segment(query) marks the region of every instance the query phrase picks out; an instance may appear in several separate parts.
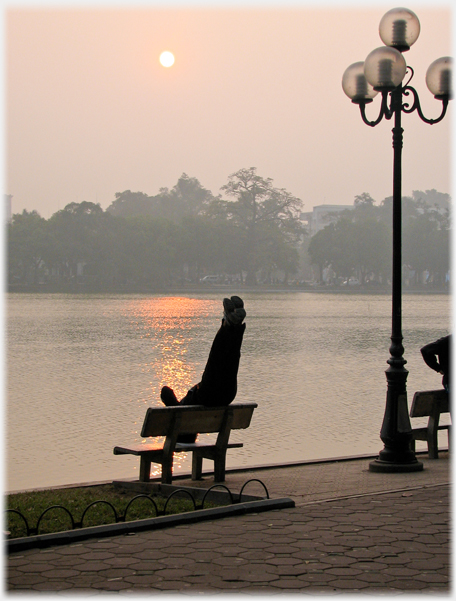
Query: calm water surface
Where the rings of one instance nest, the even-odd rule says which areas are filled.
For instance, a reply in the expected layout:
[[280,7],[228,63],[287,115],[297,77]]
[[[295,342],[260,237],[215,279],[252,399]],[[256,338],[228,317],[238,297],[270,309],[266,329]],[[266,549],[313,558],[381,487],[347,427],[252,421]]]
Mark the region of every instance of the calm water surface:
[[[161,406],[158,393],[164,384],[171,385],[179,396],[200,379],[214,334],[220,325],[223,292],[173,296],[119,295],[7,294],[7,320],[6,491],[138,476],[139,458],[112,455],[114,445],[142,440],[139,434],[147,406]],[[389,295],[294,293],[245,293],[247,317],[236,401],[256,401],[258,405],[249,430],[232,433],[232,441],[244,441],[244,448],[228,452],[228,467],[261,465],[378,452],[384,446],[378,436],[384,413],[391,327],[391,300]],[[403,325],[409,404],[415,390],[441,387],[441,378],[423,363],[419,350],[422,345],[449,332],[451,301],[446,295],[405,295],[403,299]],[[190,458],[183,454],[176,456],[175,471],[190,471]]]

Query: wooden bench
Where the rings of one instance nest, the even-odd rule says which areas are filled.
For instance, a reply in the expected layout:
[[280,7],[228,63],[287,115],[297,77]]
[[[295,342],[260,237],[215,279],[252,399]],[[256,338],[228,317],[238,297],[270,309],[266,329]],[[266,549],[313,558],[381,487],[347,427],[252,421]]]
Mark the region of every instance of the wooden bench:
[[412,435],[411,448],[415,452],[415,441],[420,440],[427,441],[429,458],[434,459],[438,459],[438,430],[448,430],[448,448],[450,448],[450,425],[439,425],[440,414],[450,412],[448,393],[444,389],[425,391],[415,392],[410,412],[410,417],[429,417],[428,426],[412,429]]
[[[173,458],[174,453],[187,452],[192,452],[192,480],[202,479],[202,462],[203,458],[214,460],[214,482],[221,482],[225,480],[226,453],[229,448],[241,448],[243,443],[229,443],[231,430],[249,428],[253,412],[257,405],[256,403],[236,403],[226,407],[216,408],[198,406],[156,407],[147,409],[141,432],[141,437],[149,437],[166,436],[164,444],[139,444],[126,447],[116,446],[113,451],[115,455],[130,454],[140,456],[140,468],[139,481],[144,482],[150,482],[150,469],[151,463],[161,464],[162,468],[161,480],[162,484],[172,484]],[[206,442],[184,443],[176,442],[179,434],[197,434],[199,433],[218,433],[216,441]]]

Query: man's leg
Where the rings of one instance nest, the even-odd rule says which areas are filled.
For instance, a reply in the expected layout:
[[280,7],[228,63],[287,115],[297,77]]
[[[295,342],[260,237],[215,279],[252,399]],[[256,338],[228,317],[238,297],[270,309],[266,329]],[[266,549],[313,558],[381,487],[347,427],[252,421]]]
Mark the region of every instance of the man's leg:
[[[166,386],[162,388],[161,398],[165,405],[169,406],[188,405],[220,406],[228,406],[234,399],[237,392],[237,380],[243,337],[246,325],[242,322],[246,315],[243,302],[239,297],[234,296],[229,299],[224,299],[224,318],[212,344],[208,359],[200,383],[192,387],[179,403],[172,389]],[[183,435],[184,439],[178,438],[179,442],[195,442],[190,439],[191,435]]]
[[[196,386],[192,387],[188,392],[186,396],[179,402],[176,397],[174,391],[170,388],[165,385],[162,389],[160,394],[162,402],[168,407],[173,406],[180,406],[196,404],[193,399],[193,392]],[[180,434],[177,439],[177,442],[184,443],[194,443],[196,440],[197,434]]]
[[201,404],[211,406],[222,406],[227,405],[235,398],[237,390],[237,375],[239,367],[240,355],[245,326],[242,322],[246,315],[242,298],[233,295],[230,299],[225,298],[223,302],[224,310],[224,318],[212,344],[208,359],[200,383],[192,387],[183,399],[179,402],[176,397],[173,390],[167,386],[163,387],[160,395],[163,402],[166,406],[189,405]]
[[245,327],[243,320],[246,315],[242,299],[234,295],[231,299],[225,298],[223,302],[224,308],[224,317],[220,328],[215,336],[201,381],[195,393],[199,403],[208,406],[228,406],[234,399],[237,392],[237,377],[241,353],[241,349]]
[[197,384],[190,389],[187,393],[186,396],[181,399],[181,401],[178,401],[173,390],[167,386],[164,386],[161,390],[160,396],[162,401],[166,406],[193,405],[199,404],[194,397],[194,392],[199,385]]

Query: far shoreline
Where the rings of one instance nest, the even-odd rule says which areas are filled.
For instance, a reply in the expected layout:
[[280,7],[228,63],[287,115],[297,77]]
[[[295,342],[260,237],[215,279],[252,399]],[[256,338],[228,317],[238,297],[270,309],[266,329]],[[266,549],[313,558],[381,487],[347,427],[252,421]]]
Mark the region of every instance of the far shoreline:
[[[13,294],[21,294],[28,293],[89,295],[94,294],[117,294],[121,295],[136,294],[144,294],[148,295],[161,294],[171,295],[182,294],[220,293],[224,294],[233,291],[240,293],[315,293],[322,294],[391,295],[391,287],[384,288],[359,286],[355,287],[315,286],[297,286],[287,285],[267,286],[263,285],[251,286],[234,284],[221,284],[156,287],[139,286],[127,288],[115,287],[99,287],[69,284],[56,286],[43,284],[39,284],[24,286],[7,286],[5,292]],[[403,288],[402,295],[410,294],[425,295],[451,295],[451,289],[419,287]]]

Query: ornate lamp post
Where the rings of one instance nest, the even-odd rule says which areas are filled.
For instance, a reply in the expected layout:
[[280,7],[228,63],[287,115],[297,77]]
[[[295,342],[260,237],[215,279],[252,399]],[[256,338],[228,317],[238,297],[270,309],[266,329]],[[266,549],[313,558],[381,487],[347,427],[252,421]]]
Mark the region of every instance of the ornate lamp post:
[[[385,412],[380,437],[385,447],[379,454],[378,458],[370,463],[370,470],[378,472],[407,472],[423,470],[423,464],[417,460],[414,452],[409,448],[412,435],[407,403],[406,382],[408,372],[404,367],[406,361],[403,357],[402,332],[402,243],[401,236],[402,216],[401,195],[403,130],[401,124],[401,113],[411,113],[415,111],[425,123],[436,124],[444,118],[451,95],[451,79],[452,59],[448,57],[440,58],[431,64],[426,73],[426,85],[435,97],[442,102],[442,111],[437,119],[427,119],[423,114],[416,89],[409,85],[414,73],[413,69],[406,65],[403,55],[418,38],[420,31],[420,24],[416,15],[409,9],[397,8],[387,12],[381,20],[379,28],[380,36],[385,45],[372,51],[363,62],[354,63],[346,69],[342,81],[343,90],[354,103],[359,105],[361,116],[365,124],[374,127],[384,119],[391,120],[394,116],[393,139],[393,216],[392,303],[392,329],[389,364],[386,371],[387,393]],[[372,101],[379,91],[382,97],[380,111],[375,121],[367,120],[365,106]],[[406,74],[410,75],[404,86],[402,82]]]

